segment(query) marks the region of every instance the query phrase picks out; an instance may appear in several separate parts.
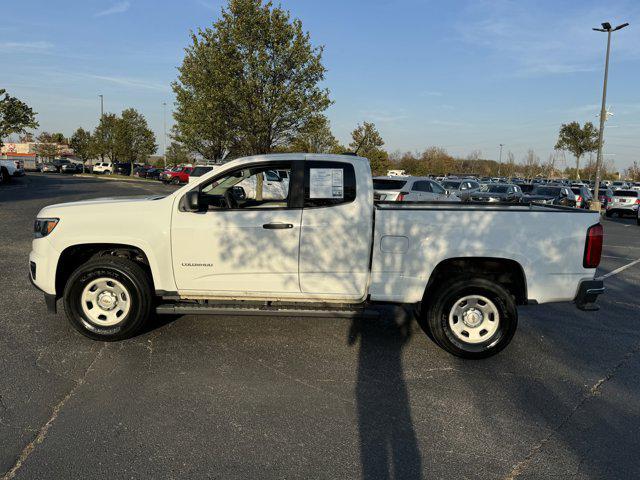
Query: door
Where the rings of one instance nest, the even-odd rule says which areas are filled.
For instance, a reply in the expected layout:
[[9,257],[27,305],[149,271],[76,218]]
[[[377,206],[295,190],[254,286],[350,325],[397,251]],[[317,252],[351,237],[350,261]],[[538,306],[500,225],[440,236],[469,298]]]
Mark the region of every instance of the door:
[[176,284],[180,293],[211,295],[222,291],[227,297],[231,291],[240,296],[260,296],[278,294],[300,294],[298,273],[299,245],[301,218],[301,194],[296,194],[286,183],[286,188],[269,190],[269,195],[265,195],[266,191],[265,172],[276,169],[291,171],[295,162],[283,162],[271,163],[261,162],[256,165],[247,165],[223,172],[198,187],[200,212],[187,211],[181,201],[175,206],[172,222],[172,259]]
[[433,196],[431,192],[430,183],[427,181],[422,180],[418,180],[413,183],[412,190],[412,200],[419,201],[428,201],[433,200]]
[[447,194],[445,189],[439,184],[436,182],[431,181],[430,183],[431,191],[433,192],[434,200],[439,201],[444,201],[449,200],[449,198]]
[[373,226],[373,191],[371,182],[361,182],[356,186],[356,178],[370,178],[370,168],[365,162],[309,161],[304,162],[304,202],[300,246],[300,284],[303,294],[325,300],[361,301],[366,297]]

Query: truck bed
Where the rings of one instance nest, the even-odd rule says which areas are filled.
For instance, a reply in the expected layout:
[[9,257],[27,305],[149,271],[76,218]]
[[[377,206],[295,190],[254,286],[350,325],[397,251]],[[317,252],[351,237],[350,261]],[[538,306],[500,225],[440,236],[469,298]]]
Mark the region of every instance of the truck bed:
[[527,299],[531,302],[541,303],[573,300],[577,292],[577,286],[581,280],[593,279],[595,270],[583,268],[585,233],[590,226],[599,223],[599,213],[566,207],[536,204],[500,204],[445,202],[375,202],[375,221],[370,292],[372,300],[404,302],[416,302],[421,300],[429,277],[439,263],[456,258],[497,258],[515,261],[523,269],[527,290]]

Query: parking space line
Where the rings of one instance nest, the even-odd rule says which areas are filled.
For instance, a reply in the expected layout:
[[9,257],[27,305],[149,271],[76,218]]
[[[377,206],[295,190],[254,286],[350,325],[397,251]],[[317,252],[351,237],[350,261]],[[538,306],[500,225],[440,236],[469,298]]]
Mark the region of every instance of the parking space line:
[[628,264],[618,268],[606,274],[599,277],[598,276],[598,280],[603,280],[612,276],[616,275],[629,268],[639,263],[640,263],[640,259],[638,259]]

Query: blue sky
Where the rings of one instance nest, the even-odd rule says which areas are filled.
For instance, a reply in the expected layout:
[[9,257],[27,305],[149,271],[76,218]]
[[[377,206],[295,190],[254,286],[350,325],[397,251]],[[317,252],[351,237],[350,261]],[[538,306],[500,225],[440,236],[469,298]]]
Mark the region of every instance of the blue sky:
[[[365,120],[377,123],[389,150],[418,150],[433,145],[441,146],[460,157],[479,149],[485,158],[497,158],[499,142],[521,159],[530,147],[544,160],[552,152],[560,123],[574,120],[598,122],[606,35],[590,31],[603,21],[632,23],[626,30],[614,33],[608,103],[614,115],[607,123],[605,154],[621,169],[640,157],[640,3],[636,0],[581,1],[430,0],[284,0],[280,4],[302,20],[315,45],[325,45],[326,84],[335,103],[328,112],[335,135],[346,144],[353,126]],[[175,77],[190,30],[210,25],[225,2],[214,0],[20,0],[5,0],[0,28],[0,86],[31,104],[38,113],[41,129],[69,134],[77,127],[94,128],[99,115],[99,92],[105,96],[105,111],[117,112],[132,105],[143,113],[156,133],[162,151],[162,101],[167,101],[169,127],[172,98],[170,83]]]

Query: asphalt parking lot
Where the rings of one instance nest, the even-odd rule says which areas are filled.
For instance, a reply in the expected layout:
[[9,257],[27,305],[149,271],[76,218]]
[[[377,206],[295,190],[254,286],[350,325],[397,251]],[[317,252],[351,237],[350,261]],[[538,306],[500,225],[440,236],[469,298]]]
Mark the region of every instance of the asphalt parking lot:
[[[520,327],[512,344],[497,357],[477,362],[459,360],[438,349],[402,310],[390,310],[382,320],[312,319],[186,316],[157,323],[157,327],[132,340],[106,344],[85,339],[68,325],[63,312],[48,316],[41,294],[30,285],[27,275],[33,220],[39,209],[48,204],[98,197],[169,192],[174,188],[158,184],[33,174],[0,189],[0,478],[357,478],[502,479],[565,478],[640,478],[640,314],[640,263],[609,277],[599,312],[581,312],[569,303],[520,308]],[[604,219],[606,239],[601,274],[605,275],[640,258],[640,229],[633,219]],[[107,211],[104,220],[117,222],[117,211]]]

